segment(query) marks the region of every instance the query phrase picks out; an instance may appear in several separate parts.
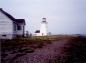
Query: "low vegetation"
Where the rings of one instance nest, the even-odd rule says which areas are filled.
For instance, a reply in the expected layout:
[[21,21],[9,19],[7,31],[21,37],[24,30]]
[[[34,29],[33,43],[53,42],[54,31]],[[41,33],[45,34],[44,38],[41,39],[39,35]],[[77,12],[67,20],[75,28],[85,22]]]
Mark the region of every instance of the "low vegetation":
[[9,40],[8,39],[4,40],[0,40],[1,42],[1,55],[2,59],[6,58],[9,54],[16,54],[16,56],[20,56],[24,55],[28,53],[33,53],[34,52],[36,48],[41,48],[47,44],[50,44],[51,42],[47,37],[45,40],[45,37],[37,38],[39,37],[34,37],[30,38],[21,38]]
[[68,52],[67,55],[66,63],[68,62],[69,63],[86,63],[86,37],[81,37],[83,36],[79,37],[81,36],[74,38],[70,39],[69,43],[70,42],[69,44],[70,46],[66,52]]
[[86,37],[81,36],[77,36],[75,37],[70,37],[72,38],[68,39],[68,43],[64,45],[66,46],[62,48],[62,51],[66,53],[62,56],[63,57],[58,59],[58,57],[55,63],[86,63]]
[[[52,42],[57,41],[58,42],[60,40],[66,40],[69,42],[66,44],[65,45],[62,49],[63,53],[64,51],[65,53],[62,57],[58,58],[58,57],[51,63],[85,63],[86,62],[85,58],[86,60],[86,37],[80,36],[76,36],[62,35],[57,35],[59,36],[55,35],[57,36],[53,35],[55,36],[51,36],[39,37],[25,38],[14,39],[10,40],[1,40],[1,46],[2,60],[5,58],[10,54],[16,54],[14,58],[19,57],[28,53],[32,53],[36,50],[35,49],[39,48],[43,48],[41,47],[48,45],[46,44],[51,44]],[[8,53],[9,51],[9,54]]]

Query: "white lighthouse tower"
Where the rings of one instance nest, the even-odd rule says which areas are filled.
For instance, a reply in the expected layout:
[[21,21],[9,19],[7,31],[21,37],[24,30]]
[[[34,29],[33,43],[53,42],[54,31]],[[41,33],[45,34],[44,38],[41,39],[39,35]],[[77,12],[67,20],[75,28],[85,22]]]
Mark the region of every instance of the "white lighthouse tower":
[[47,25],[46,18],[42,18],[42,20],[40,30],[40,36],[47,36],[48,34],[48,29]]
[[48,34],[48,29],[47,25],[46,18],[42,18],[42,20],[41,24],[40,29],[35,31],[35,36],[47,36]]

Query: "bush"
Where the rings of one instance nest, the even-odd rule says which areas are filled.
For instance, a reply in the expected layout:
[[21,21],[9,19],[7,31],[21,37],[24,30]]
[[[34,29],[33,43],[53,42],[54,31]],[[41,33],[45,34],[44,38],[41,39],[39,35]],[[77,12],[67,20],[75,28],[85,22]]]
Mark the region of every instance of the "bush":
[[67,58],[66,63],[85,63],[86,61],[86,38],[79,37],[75,37],[75,38],[70,39],[70,48],[65,52],[69,52],[67,54]]

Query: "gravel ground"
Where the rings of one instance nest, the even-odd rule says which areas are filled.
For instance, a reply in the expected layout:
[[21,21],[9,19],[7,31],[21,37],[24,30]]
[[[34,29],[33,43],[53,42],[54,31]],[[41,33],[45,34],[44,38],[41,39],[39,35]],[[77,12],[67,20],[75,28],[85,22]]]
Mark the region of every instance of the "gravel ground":
[[67,45],[67,41],[65,40],[60,40],[62,41],[56,41],[51,43],[53,44],[47,44],[49,45],[42,47],[44,48],[39,48],[34,51],[36,52],[26,54],[26,55],[18,57],[18,58],[12,60],[10,63],[56,63],[53,61],[58,60],[55,58],[59,58],[58,59],[62,57],[64,55],[65,55],[64,51],[63,53],[61,49],[65,46],[66,43]]

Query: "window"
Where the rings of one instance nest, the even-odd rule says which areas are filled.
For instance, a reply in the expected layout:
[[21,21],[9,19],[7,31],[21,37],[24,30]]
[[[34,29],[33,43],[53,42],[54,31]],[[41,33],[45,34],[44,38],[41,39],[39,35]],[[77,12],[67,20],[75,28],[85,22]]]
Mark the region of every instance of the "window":
[[17,30],[21,30],[21,26],[18,25],[17,28]]
[[18,30],[16,29],[17,25],[15,23],[14,26],[14,31]]
[[5,37],[7,35],[1,35]]

